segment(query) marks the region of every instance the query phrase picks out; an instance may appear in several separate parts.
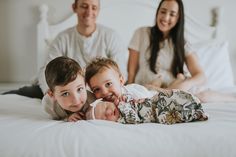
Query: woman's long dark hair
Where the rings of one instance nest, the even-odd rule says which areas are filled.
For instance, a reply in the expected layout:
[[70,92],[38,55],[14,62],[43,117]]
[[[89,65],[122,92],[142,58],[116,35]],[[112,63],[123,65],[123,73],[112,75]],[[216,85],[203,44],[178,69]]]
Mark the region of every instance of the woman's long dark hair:
[[[177,74],[179,73],[183,73],[183,67],[185,60],[185,56],[184,43],[185,45],[184,36],[184,9],[183,5],[182,0],[174,0],[178,3],[179,9],[179,17],[178,21],[173,29],[170,31],[169,38],[172,39],[174,51],[174,58],[173,60],[171,70],[172,68],[172,74],[176,77]],[[155,20],[156,24],[152,27],[151,26],[150,44],[151,54],[149,62],[150,70],[154,73],[156,74],[157,73],[155,68],[156,66],[157,57],[160,49],[160,44],[163,40],[164,42],[164,36],[162,32],[159,29],[157,25],[157,17],[160,7],[165,0],[161,0],[161,2],[160,2],[156,12],[156,16]]]

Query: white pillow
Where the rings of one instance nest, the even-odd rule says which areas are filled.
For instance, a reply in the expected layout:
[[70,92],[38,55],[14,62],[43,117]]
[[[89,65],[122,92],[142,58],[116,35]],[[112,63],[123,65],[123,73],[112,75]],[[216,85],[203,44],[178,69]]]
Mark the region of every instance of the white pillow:
[[193,50],[195,51],[199,59],[199,61],[202,67],[203,68],[208,80],[207,83],[207,87],[211,89],[216,89],[214,90],[221,89],[227,87],[231,87],[235,86],[234,81],[232,69],[230,62],[228,48],[228,42],[224,41],[224,42],[211,41],[213,42],[208,42],[200,43],[192,45]]

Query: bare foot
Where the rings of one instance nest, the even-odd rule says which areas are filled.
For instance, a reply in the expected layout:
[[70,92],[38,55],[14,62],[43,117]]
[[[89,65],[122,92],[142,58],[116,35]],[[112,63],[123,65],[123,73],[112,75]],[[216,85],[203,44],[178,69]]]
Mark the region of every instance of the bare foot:
[[152,84],[145,84],[144,86],[149,90],[154,90],[155,91],[161,88],[159,87],[161,86],[156,86]]
[[161,88],[161,87],[150,84],[145,84],[144,86],[149,90],[154,91],[161,92],[165,92],[169,89]]
[[163,80],[162,82],[162,76],[161,75],[159,76],[155,79],[148,83],[149,84],[153,85],[157,87],[161,87],[162,85]]
[[216,102],[236,102],[236,96],[232,94],[218,92],[216,91],[207,90],[196,94],[196,95],[200,100],[201,102],[205,103],[209,102],[207,103]]

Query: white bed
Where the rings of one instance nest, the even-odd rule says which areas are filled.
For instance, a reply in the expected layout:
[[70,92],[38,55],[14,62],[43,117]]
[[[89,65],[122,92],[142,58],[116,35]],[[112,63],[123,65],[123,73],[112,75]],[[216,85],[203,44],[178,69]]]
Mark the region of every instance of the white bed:
[[[75,123],[51,120],[49,116],[45,113],[39,99],[34,99],[16,95],[0,95],[0,157],[63,157],[125,157],[132,156],[136,157],[141,156],[154,157],[158,156],[165,157],[235,157],[236,155],[236,103],[215,103],[203,104],[204,111],[209,114],[209,121],[169,125],[153,124],[125,125],[107,121],[92,120],[90,121],[79,121]],[[228,55],[227,42],[221,39],[221,9],[216,9],[217,16],[213,18],[218,21],[214,27],[207,26],[199,22],[186,12],[186,37],[198,51],[198,55],[202,58],[201,63],[205,69],[209,80],[208,86],[214,89],[223,89],[228,92],[231,91],[235,92],[236,88],[233,82],[232,70],[228,61]],[[99,20],[100,23],[107,25],[117,30],[127,44],[133,32],[138,26],[149,25],[153,25],[157,2],[154,0],[101,0],[102,5]],[[41,13],[41,18],[37,29],[38,33],[38,38],[37,42],[38,50],[38,68],[43,64],[45,55],[46,43],[53,39],[58,32],[76,23],[75,15],[57,25],[50,25],[47,21],[47,15],[48,7],[44,5],[40,7]],[[224,71],[224,76],[219,72]],[[218,62],[221,61],[220,67]]]
[[43,110],[42,106],[39,100],[13,95],[1,96],[0,103],[0,156],[5,157],[83,157],[127,157],[131,156],[136,157],[140,156],[155,157],[159,156],[164,157],[236,157],[236,151],[235,147],[236,143],[235,132],[236,134],[236,104],[224,104],[220,103],[212,104],[204,104],[204,109],[210,116],[209,120],[205,122],[199,122],[171,125],[151,124],[129,125],[125,125],[107,121],[81,121],[74,123],[51,120]]

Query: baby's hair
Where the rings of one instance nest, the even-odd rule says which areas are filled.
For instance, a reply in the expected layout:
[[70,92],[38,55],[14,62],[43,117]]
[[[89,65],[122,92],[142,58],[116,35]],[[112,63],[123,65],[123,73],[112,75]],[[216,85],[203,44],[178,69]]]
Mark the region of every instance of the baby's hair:
[[84,71],[76,61],[68,57],[62,56],[60,57],[58,57],[52,60],[46,65],[45,74],[45,78],[48,86],[51,91],[54,91],[55,86],[63,86],[73,81],[77,78],[78,74],[84,77]]
[[90,62],[88,66],[86,67],[85,78],[86,82],[89,84],[90,79],[95,75],[100,72],[101,72],[106,69],[112,69],[116,71],[120,76],[122,75],[118,65],[116,62],[111,59],[102,57],[98,57],[96,58]]

